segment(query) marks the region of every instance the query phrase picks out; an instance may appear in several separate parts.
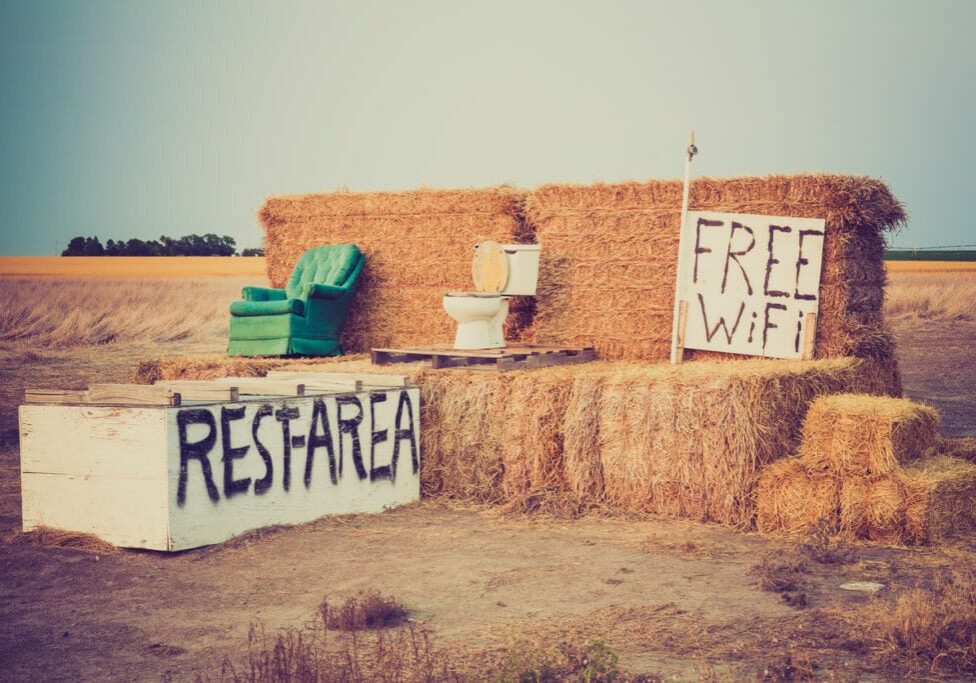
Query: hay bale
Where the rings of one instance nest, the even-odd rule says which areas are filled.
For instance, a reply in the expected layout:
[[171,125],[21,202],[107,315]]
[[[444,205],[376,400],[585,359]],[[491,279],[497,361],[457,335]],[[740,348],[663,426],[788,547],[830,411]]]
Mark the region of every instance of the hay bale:
[[852,537],[898,544],[920,544],[938,541],[957,532],[973,529],[976,525],[976,464],[948,456],[935,456],[925,458],[889,475],[874,477],[853,477],[844,481],[841,497],[841,531]]
[[806,408],[815,397],[876,383],[877,364],[852,358],[807,362],[768,360],[687,363],[676,367],[669,364],[608,363],[600,376],[583,375],[576,378],[568,407],[564,454],[568,484],[577,495],[604,501],[613,508],[710,521],[743,528],[751,528],[755,511],[753,495],[762,468],[796,448]]
[[[603,358],[618,359],[667,360],[669,354],[682,186],[678,180],[584,185],[546,185],[529,194],[525,216],[542,248],[539,288],[531,336],[537,342],[594,345]],[[904,221],[905,212],[883,182],[861,177],[814,175],[717,180],[698,178],[691,185],[690,205],[692,209],[764,214],[825,217],[827,226],[816,353],[817,358],[852,355],[880,358],[894,365],[889,336],[884,326],[881,308],[885,281],[883,233]]]
[[897,471],[901,466],[920,457],[936,444],[939,415],[934,408],[904,399],[856,394],[839,394],[819,399],[812,404],[803,425],[803,437],[798,451],[810,468],[828,471],[838,476],[884,475]]
[[892,543],[903,543],[907,537],[906,491],[903,481],[898,477],[889,475],[870,477],[850,477],[844,480],[841,491],[840,504],[840,531],[848,537]]
[[813,526],[822,525],[830,532],[837,531],[839,521],[841,482],[837,478],[826,474],[809,472],[798,458],[787,458],[774,463],[763,471],[756,493],[756,524],[759,531],[765,533],[807,533]]
[[[357,244],[367,259],[354,305],[340,337],[346,352],[363,352],[373,347],[447,343],[453,339],[456,323],[443,311],[442,296],[449,290],[472,290],[470,263],[473,244],[489,239],[504,243],[532,240],[521,217],[525,194],[508,186],[487,189],[357,193],[347,192],[269,198],[258,214],[265,231],[265,247],[269,279],[274,287],[283,287],[298,257],[308,248],[325,243],[351,242]],[[518,327],[524,302],[515,301],[512,327]]]
[[908,542],[925,543],[940,540],[959,531],[970,530],[976,527],[976,464],[945,455],[920,460],[897,475],[902,481],[906,494],[906,529]]

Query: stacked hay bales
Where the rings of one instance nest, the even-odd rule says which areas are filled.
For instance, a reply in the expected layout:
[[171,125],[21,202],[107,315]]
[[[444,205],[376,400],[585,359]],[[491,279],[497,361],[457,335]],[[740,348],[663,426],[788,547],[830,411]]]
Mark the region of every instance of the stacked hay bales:
[[[525,215],[542,247],[539,289],[531,335],[539,343],[565,343],[595,346],[601,357],[611,359],[663,360],[669,358],[682,185],[676,180],[582,186],[545,185],[529,195]],[[691,185],[690,208],[701,210],[826,218],[826,230],[820,308],[815,355],[820,358],[852,355],[877,358],[894,367],[892,340],[883,322],[882,306],[885,280],[883,234],[903,222],[906,213],[882,181],[846,176],[800,175],[721,180],[695,179]]]
[[[455,324],[442,308],[442,296],[449,290],[471,290],[471,257],[473,244],[489,239],[504,243],[530,241],[522,217],[524,194],[510,187],[473,190],[422,190],[407,192],[339,193],[274,197],[267,200],[258,215],[264,227],[269,280],[275,288],[284,286],[298,257],[307,249],[325,243],[355,242],[367,257],[355,304],[342,332],[342,342],[346,352],[362,352],[374,347],[415,345],[451,342]],[[522,325],[526,307],[516,305],[510,323],[515,329]]]
[[778,462],[764,472],[757,491],[757,525],[761,531],[802,532],[814,523],[825,523],[829,529],[850,537],[893,543],[925,543],[941,539],[955,530],[976,526],[976,464],[938,452],[944,443],[937,435],[938,415],[932,408],[903,399],[842,394],[816,399],[805,418],[798,457]]
[[[270,358],[244,366],[235,359],[223,359],[226,374],[265,374],[272,369],[405,374],[421,387],[422,491],[426,495],[503,505],[519,511],[545,510],[572,513],[596,507],[688,518],[749,528],[754,517],[754,490],[762,468],[777,457],[796,448],[806,405],[817,396],[843,391],[879,391],[885,380],[875,364],[850,357],[809,362],[764,360],[736,362],[704,362],[681,365],[604,362],[499,373],[463,369],[435,370],[420,364],[372,365],[363,357],[310,363]],[[160,362],[140,369],[141,381],[221,376],[221,360],[213,357],[196,360]]]

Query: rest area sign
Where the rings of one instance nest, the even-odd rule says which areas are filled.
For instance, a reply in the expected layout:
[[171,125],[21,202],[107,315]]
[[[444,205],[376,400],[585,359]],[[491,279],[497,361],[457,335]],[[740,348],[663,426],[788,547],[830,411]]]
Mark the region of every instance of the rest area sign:
[[811,357],[818,305],[825,229],[824,219],[689,211],[681,227],[672,343],[678,359],[683,348],[789,359]]

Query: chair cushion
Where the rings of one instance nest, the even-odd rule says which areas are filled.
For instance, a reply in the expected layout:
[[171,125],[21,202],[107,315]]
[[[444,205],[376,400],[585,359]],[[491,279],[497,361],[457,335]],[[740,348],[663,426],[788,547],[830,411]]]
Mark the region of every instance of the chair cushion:
[[256,316],[292,313],[298,315],[304,315],[304,303],[298,299],[285,299],[283,300],[261,301],[246,301],[240,300],[232,302],[230,308],[231,315],[238,316]]

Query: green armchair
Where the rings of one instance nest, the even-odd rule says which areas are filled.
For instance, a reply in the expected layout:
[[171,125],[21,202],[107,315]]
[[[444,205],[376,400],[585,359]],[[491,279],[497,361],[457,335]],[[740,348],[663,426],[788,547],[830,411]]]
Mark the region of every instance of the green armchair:
[[342,355],[339,336],[352,302],[366,258],[353,243],[316,247],[307,251],[298,259],[285,290],[251,286],[243,288],[243,300],[233,302],[229,308],[231,313],[228,352],[229,356],[265,356],[304,355],[327,356]]

